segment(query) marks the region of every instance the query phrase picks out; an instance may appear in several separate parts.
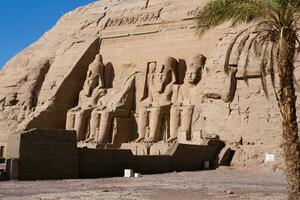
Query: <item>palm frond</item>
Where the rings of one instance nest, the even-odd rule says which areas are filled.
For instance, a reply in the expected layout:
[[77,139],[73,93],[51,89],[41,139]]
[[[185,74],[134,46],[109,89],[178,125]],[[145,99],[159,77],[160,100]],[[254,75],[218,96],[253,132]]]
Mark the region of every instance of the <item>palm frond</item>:
[[[250,28],[247,28],[237,34],[238,35],[234,37],[227,50],[225,58],[224,71],[228,76],[229,70],[229,66],[230,56],[231,58],[233,48],[240,36],[242,35],[251,28],[253,27],[248,27]],[[247,40],[244,41],[244,42],[245,43]]]
[[278,55],[278,50],[276,51],[275,47],[274,49],[275,44],[272,44],[269,57],[270,64],[270,68],[269,73],[270,71],[271,82],[274,93],[277,103],[281,116],[282,118],[283,116],[283,109],[280,103],[280,100],[278,92],[276,88],[275,71],[275,66],[274,59],[275,61],[274,55],[278,56],[277,53]]
[[278,9],[275,3],[273,6],[273,1],[265,0],[267,1],[257,0],[212,0],[204,7],[199,11],[196,18],[197,26],[197,30],[200,35],[204,33],[207,30],[223,23],[227,21],[231,21],[235,24],[242,23],[246,23],[255,21],[259,21],[266,18],[272,21],[277,21],[278,19],[275,12]]
[[252,38],[251,38],[247,48],[246,53],[245,63],[243,67],[244,68],[244,72],[243,73],[244,79],[246,82],[247,84],[248,79],[247,81],[248,77],[247,79],[247,69],[249,64],[251,53],[251,48],[252,48],[255,41],[259,36],[259,34],[254,35]]
[[261,52],[263,52],[263,47],[262,43],[257,40],[255,40],[253,44],[253,50],[255,55],[259,57],[261,56]]
[[267,76],[266,70],[268,59],[267,55],[268,49],[268,45],[264,45],[262,50],[263,52],[260,65],[261,79],[261,81],[265,95],[267,98],[268,99],[269,99],[268,86],[267,88],[266,74]]

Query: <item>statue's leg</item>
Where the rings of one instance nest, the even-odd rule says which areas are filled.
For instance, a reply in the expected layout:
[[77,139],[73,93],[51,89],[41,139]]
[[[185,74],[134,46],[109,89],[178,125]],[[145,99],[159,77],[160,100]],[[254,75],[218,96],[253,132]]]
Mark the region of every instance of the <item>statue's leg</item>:
[[102,114],[101,112],[100,126],[99,130],[99,134],[97,138],[97,141],[101,143],[109,143],[110,141],[110,140],[109,136],[113,134],[111,134],[111,129],[113,121],[113,113],[111,112],[103,112]]
[[66,130],[72,130],[74,129],[75,119],[75,114],[73,112],[69,112],[67,113],[66,126]]
[[187,132],[188,136],[187,134],[187,140],[191,140],[191,129],[192,121],[193,111],[193,107],[184,107],[182,113],[182,123],[181,128],[182,130]]
[[96,139],[97,135],[97,130],[100,124],[100,116],[101,116],[99,112],[95,110],[91,113],[90,129],[90,135],[88,139],[88,141],[90,141]]
[[75,121],[75,125],[74,128],[77,132],[77,140],[80,141],[85,140],[86,138],[86,121],[85,116],[86,112],[83,110],[82,110],[76,113]]
[[135,142],[141,142],[144,138],[145,140],[147,126],[148,124],[147,119],[148,117],[147,110],[142,108],[139,112],[139,116],[138,129],[138,139],[135,140]]
[[159,136],[162,123],[162,117],[161,108],[153,108],[150,113],[150,133],[149,137],[144,141],[148,143],[157,142],[159,140]]
[[179,127],[180,125],[180,109],[177,107],[172,107],[170,111],[170,138],[168,138],[167,142],[173,142],[177,140]]

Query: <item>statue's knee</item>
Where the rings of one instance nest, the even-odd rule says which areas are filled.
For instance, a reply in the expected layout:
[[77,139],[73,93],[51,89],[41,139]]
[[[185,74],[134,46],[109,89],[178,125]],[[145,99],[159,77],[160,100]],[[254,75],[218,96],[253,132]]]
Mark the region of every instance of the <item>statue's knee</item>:
[[178,113],[179,110],[176,108],[171,108],[170,112],[171,114],[175,114]]
[[101,114],[101,119],[104,118],[102,119],[106,119],[110,118],[111,114],[110,112],[105,112]]
[[147,114],[147,110],[143,109],[141,111],[140,109],[139,116],[146,116]]
[[71,112],[68,112],[67,114],[67,118],[70,119],[74,118],[75,116],[75,114]]
[[155,115],[159,115],[160,113],[160,109],[154,109],[150,112]]
[[85,116],[85,112],[83,111],[81,111],[77,113],[77,117],[83,118]]
[[99,118],[99,113],[97,112],[92,112],[91,114],[91,118],[95,119],[98,118]]

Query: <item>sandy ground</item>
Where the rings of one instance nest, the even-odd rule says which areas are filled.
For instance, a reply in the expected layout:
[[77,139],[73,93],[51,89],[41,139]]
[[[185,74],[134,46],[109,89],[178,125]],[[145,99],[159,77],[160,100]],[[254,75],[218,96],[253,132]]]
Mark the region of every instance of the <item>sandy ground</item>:
[[262,199],[267,200],[282,200],[286,199],[286,180],[283,173],[275,173],[268,171],[255,171],[237,170],[225,168],[216,170],[195,172],[186,172],[152,175],[146,175],[139,178],[110,178],[94,179],[76,180],[42,181],[18,182],[14,181],[6,182],[0,182],[0,199],[11,200],[87,200],[116,199],[130,200],[135,199],[155,200],[159,199],[190,200],[195,199],[212,200],[216,200],[220,199],[225,200],[229,199],[258,200]]

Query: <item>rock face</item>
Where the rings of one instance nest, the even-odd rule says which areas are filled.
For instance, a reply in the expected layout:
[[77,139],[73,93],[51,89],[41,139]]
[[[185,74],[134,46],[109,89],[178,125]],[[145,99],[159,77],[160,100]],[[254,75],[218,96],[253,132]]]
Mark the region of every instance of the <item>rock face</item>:
[[[275,154],[275,165],[282,163],[280,116],[270,82],[270,75],[264,75],[268,86],[268,99],[262,83],[262,75],[254,57],[246,74],[241,59],[236,62],[237,69],[231,71],[228,76],[224,71],[225,57],[229,44],[242,27],[234,28],[226,24],[208,32],[200,39],[196,34],[194,20],[196,11],[208,1],[191,0],[188,2],[177,0],[101,0],[68,13],[60,19],[56,26],[35,43],[11,59],[0,72],[0,146],[5,146],[9,134],[17,130],[39,128],[65,129],[67,121],[67,128],[77,130],[79,139],[99,143],[107,143],[133,141],[151,143],[161,141],[169,142],[178,141],[182,143],[198,143],[203,138],[218,135],[235,153],[232,163],[241,166],[257,166],[263,164],[266,153]],[[241,80],[246,75],[247,81]]]

